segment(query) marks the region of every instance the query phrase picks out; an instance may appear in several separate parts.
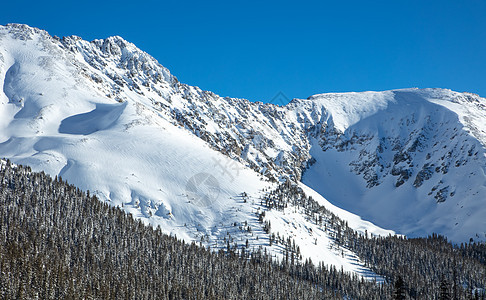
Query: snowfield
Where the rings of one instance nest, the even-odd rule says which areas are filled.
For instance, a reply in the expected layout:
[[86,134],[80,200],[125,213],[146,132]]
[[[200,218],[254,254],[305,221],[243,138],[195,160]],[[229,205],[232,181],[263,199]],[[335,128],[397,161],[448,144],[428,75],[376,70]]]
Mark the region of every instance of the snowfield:
[[295,99],[285,107],[226,98],[182,84],[153,58],[119,37],[87,42],[78,37],[53,38],[44,31],[23,25],[0,26],[0,156],[62,178],[154,226],[160,226],[164,232],[217,249],[236,246],[253,248],[264,247],[281,259],[283,252],[282,245],[269,243],[269,236],[258,219],[258,213],[266,211],[265,220],[271,222],[271,232],[294,240],[304,258],[311,258],[373,279],[373,274],[363,266],[354,253],[336,246],[327,232],[304,217],[299,207],[289,207],[282,211],[266,209],[261,200],[282,181],[293,180],[307,194],[362,233],[385,235],[397,233],[413,236],[441,233],[457,242],[486,239],[486,202],[484,144],[486,140],[486,101],[478,96],[437,89],[316,95],[304,100]]

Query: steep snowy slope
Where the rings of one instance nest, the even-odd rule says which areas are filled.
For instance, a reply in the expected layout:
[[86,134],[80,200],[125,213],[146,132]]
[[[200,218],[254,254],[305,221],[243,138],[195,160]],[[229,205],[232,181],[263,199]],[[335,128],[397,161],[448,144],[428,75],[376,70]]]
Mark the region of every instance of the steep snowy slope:
[[[338,250],[328,232],[302,215],[299,207],[289,207],[281,211],[270,211],[261,203],[266,194],[278,186],[274,179],[281,176],[291,177],[301,172],[289,166],[288,156],[297,161],[297,143],[307,145],[306,133],[295,134],[284,122],[284,108],[252,104],[245,100],[223,99],[211,93],[181,84],[151,57],[119,37],[86,42],[76,37],[57,39],[40,30],[23,25],[9,25],[0,28],[0,156],[62,178],[114,205],[120,206],[145,222],[188,241],[197,241],[214,248],[239,247],[265,247],[281,258],[285,250],[284,242],[270,242],[271,234],[279,236],[283,241],[289,238],[294,240],[304,258],[308,257],[368,276],[374,276],[360,265],[359,258],[345,249]],[[303,185],[319,202],[359,231],[384,235],[392,232],[380,228],[332,205]],[[281,114],[273,119],[266,118],[267,113]],[[264,227],[265,222],[272,222],[271,231]],[[269,213],[260,221],[263,212]],[[273,162],[278,157],[279,165]]]

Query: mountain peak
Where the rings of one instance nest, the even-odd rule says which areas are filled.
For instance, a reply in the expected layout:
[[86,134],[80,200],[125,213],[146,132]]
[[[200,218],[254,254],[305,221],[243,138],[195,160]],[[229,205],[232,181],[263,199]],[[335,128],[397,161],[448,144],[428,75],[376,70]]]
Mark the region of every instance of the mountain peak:
[[120,87],[127,87],[137,92],[141,92],[141,86],[146,86],[148,87],[160,84],[167,84],[172,85],[177,83],[177,79],[171,74],[169,70],[161,65],[154,58],[131,43],[119,36],[112,36],[105,39],[96,39],[90,42],[84,40],[75,36],[65,37],[61,40],[63,46],[72,52],[81,56],[85,62],[113,80]]

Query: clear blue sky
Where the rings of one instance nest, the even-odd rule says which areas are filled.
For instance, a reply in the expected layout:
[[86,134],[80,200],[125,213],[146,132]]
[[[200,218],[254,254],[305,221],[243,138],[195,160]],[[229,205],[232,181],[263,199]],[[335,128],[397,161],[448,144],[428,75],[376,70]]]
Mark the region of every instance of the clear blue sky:
[[78,35],[88,40],[116,35],[120,35],[157,59],[183,82],[226,96],[245,98],[255,101],[268,101],[281,91],[290,98],[304,98],[317,93],[392,89],[410,87],[438,87],[473,92],[486,98],[486,0],[442,1],[413,0],[361,1],[169,1],[36,1],[12,0],[2,2],[0,9],[0,23],[24,23],[47,30],[52,36]]

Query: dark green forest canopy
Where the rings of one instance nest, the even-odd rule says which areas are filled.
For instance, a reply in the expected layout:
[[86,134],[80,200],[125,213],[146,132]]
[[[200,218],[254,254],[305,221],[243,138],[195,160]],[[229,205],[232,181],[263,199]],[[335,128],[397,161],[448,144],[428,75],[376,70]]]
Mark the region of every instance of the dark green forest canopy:
[[477,290],[477,297],[485,297],[479,293],[486,283],[486,248],[484,244],[451,245],[445,238],[437,236],[421,239],[409,239],[398,237],[367,237],[359,234],[291,184],[283,184],[265,199],[267,209],[279,209],[290,204],[305,207],[307,215],[328,228],[338,246],[347,248],[357,253],[367,266],[387,280],[384,284],[366,281],[355,275],[345,273],[320,263],[316,265],[310,261],[292,260],[275,261],[263,250],[251,252],[247,250],[231,248],[216,252],[192,243],[188,244],[148,226],[117,208],[110,206],[57,178],[53,179],[43,173],[32,172],[29,168],[1,162],[0,175],[0,299],[36,298],[49,299],[60,298],[137,299],[342,299],[346,296],[355,299],[389,299],[396,295],[396,283],[400,276],[403,280],[401,287],[408,298],[431,299],[444,295],[463,299],[472,298]]

